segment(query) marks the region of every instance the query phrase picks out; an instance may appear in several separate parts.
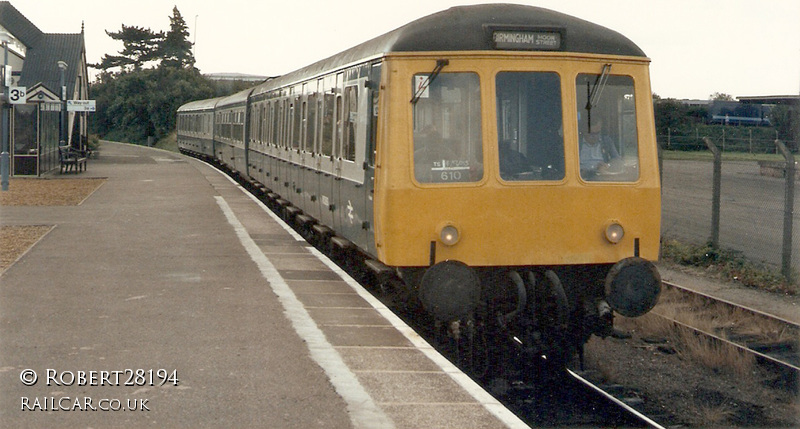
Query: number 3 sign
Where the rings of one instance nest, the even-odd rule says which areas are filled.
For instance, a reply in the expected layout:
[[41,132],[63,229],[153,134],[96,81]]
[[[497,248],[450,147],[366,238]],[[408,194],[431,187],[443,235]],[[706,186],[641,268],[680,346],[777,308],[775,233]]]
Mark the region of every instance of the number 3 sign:
[[13,86],[9,88],[9,102],[12,104],[25,104],[27,97],[26,87],[19,87]]

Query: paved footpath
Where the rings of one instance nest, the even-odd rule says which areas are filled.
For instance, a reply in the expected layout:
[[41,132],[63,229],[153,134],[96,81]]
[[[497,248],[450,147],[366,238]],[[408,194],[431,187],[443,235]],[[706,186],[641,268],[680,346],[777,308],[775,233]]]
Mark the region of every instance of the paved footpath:
[[130,145],[103,143],[98,160],[90,160],[88,171],[74,177],[108,177],[107,181],[78,207],[1,207],[0,224],[56,226],[0,277],[0,427],[217,427],[340,428],[525,427],[517,419],[446,361],[322,256],[275,220],[263,207],[229,179],[203,163],[174,153]]

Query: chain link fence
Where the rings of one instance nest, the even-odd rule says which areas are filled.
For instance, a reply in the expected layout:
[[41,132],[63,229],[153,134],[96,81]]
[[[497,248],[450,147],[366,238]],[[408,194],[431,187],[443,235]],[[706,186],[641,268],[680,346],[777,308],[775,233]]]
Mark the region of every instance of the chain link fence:
[[[722,136],[699,138],[700,147],[695,136],[658,136],[662,149],[701,150],[712,153],[711,160],[690,160],[668,159],[662,162],[662,236],[696,244],[710,243],[714,247],[731,249],[742,253],[747,259],[779,268],[786,279],[791,276],[792,270],[800,272],[800,229],[796,207],[795,182],[800,179],[800,171],[793,155],[780,140],[765,141],[738,138],[721,140]],[[779,154],[756,160],[722,160],[722,153],[733,151],[756,154]]]

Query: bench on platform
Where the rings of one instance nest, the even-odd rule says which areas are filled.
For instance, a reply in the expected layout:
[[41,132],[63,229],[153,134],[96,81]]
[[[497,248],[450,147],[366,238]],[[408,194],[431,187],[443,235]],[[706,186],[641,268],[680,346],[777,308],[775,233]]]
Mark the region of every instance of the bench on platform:
[[59,154],[60,172],[62,174],[71,170],[76,173],[86,170],[88,156],[86,151],[75,149],[69,146],[59,146],[58,150]]

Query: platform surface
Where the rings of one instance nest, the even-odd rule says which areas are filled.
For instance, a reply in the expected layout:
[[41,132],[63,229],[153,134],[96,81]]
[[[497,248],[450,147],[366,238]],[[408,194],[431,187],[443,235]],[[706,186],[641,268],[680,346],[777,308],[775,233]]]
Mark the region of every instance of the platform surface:
[[105,177],[107,181],[78,206],[0,207],[0,225],[53,225],[52,230],[0,276],[0,421],[3,427],[100,427],[463,428],[527,427],[448,362],[332,263],[280,223],[263,205],[222,174],[202,162],[178,154],[144,147],[104,142],[98,159],[89,160],[88,170],[70,178]]

